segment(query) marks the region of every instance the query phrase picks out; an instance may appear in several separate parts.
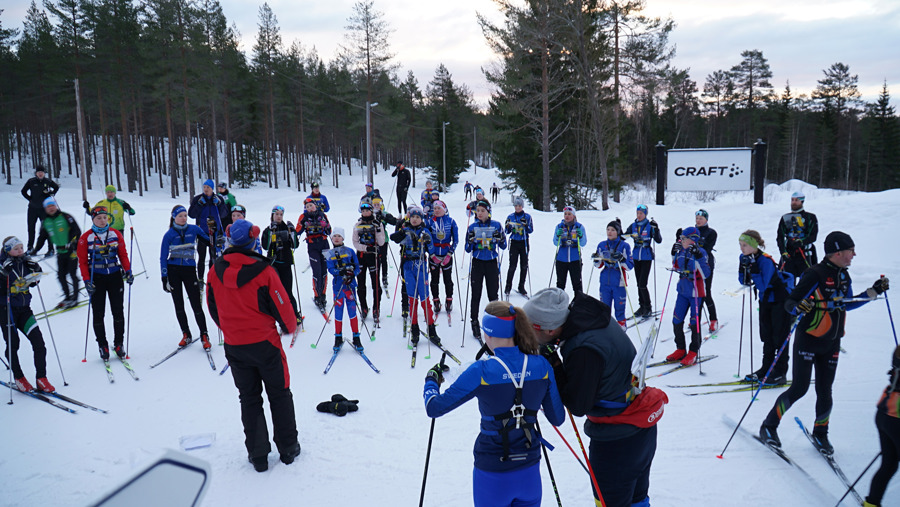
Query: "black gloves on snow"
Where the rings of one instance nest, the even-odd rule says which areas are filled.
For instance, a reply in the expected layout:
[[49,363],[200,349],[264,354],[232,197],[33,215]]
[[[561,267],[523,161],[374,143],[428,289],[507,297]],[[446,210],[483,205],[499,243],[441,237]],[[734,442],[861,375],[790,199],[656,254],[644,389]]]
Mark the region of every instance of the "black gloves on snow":
[[359,400],[349,400],[341,394],[334,394],[330,401],[321,402],[317,406],[317,411],[325,413],[331,413],[338,416],[343,417],[349,412],[354,412],[358,410],[358,405]]

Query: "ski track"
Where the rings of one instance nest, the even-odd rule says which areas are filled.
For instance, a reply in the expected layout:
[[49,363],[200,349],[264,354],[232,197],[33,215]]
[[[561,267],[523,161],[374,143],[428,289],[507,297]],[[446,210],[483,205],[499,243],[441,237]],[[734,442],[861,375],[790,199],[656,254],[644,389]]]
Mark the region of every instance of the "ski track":
[[[69,386],[63,386],[46,323],[39,320],[48,348],[48,376],[62,393],[111,412],[102,414],[83,409],[71,415],[13,392],[14,405],[0,407],[0,425],[7,429],[0,461],[3,486],[2,505],[85,505],[169,448],[178,449],[180,436],[215,433],[213,445],[189,453],[212,464],[212,478],[205,505],[305,504],[415,505],[418,499],[431,420],[423,413],[422,388],[425,372],[441,355],[422,339],[415,370],[409,367],[410,353],[402,337],[399,303],[389,319],[391,300],[382,301],[382,326],[374,343],[364,340],[365,352],[382,373],[377,375],[349,348],[340,354],[328,376],[321,373],[330,357],[334,325],[329,324],[316,351],[310,348],[323,326],[310,300],[311,272],[301,273],[308,260],[303,244],[297,251],[300,298],[308,323],[293,349],[286,346],[302,453],[290,467],[281,464],[273,444],[268,473],[255,473],[246,459],[237,393],[230,376],[211,371],[202,348],[189,348],[151,371],[148,366],[172,351],[180,337],[170,297],[160,288],[158,251],[171,208],[191,198],[184,194],[174,200],[153,184],[144,197],[120,192],[138,211],[132,218],[149,277],[137,277],[131,295],[130,362],[142,381],[132,382],[121,363],[111,363],[118,382],[109,385],[90,330],[84,364],[86,306],[49,319]],[[693,212],[701,207],[710,211],[710,225],[718,231],[717,266],[713,290],[721,320],[732,323],[700,351],[720,356],[703,364],[704,378],[695,367],[650,381],[650,386],[731,380],[738,371],[741,299],[720,294],[737,286],[737,236],[747,228],[758,229],[774,253],[776,221],[787,211],[790,193],[802,188],[810,211],[819,215],[819,256],[825,234],[838,228],[852,233],[858,254],[850,270],[858,294],[881,274],[900,280],[893,254],[900,245],[898,237],[884,234],[882,220],[859,220],[858,209],[876,210],[880,217],[900,217],[900,190],[872,193],[837,192],[794,181],[766,188],[766,206],[753,205],[751,192],[722,193],[713,202],[695,203],[691,194],[669,194],[667,207],[655,206],[650,188],[629,191],[607,211],[578,211],[578,219],[588,231],[587,257],[605,236],[605,224],[618,215],[627,226],[638,202],[647,202],[664,235],[656,254],[667,264],[675,229],[693,224]],[[723,412],[738,420],[753,392],[688,398],[669,388],[670,403],[659,426],[658,448],[651,475],[652,505],[749,505],[777,499],[787,505],[820,505],[843,494],[841,483],[813,451],[791,419],[779,428],[785,451],[814,475],[823,488],[815,495],[804,477],[745,437],[735,436],[722,460],[717,459],[731,432],[718,421]],[[894,344],[885,306],[880,300],[850,313],[835,387],[831,431],[837,460],[852,481],[879,450],[873,416]],[[472,447],[478,430],[478,410],[473,401],[436,421],[425,501],[428,506],[471,506]],[[592,503],[588,477],[542,415],[543,436],[557,448],[549,455],[562,500],[565,505],[588,505]],[[254,223],[265,228],[273,204],[286,206],[286,219],[296,223],[304,193],[259,185],[252,189],[232,189]],[[535,224],[530,261],[532,291],[546,286],[552,263],[552,231],[562,214],[533,212]],[[322,189],[331,202],[330,222],[349,231],[357,219],[357,197],[363,194],[362,179],[344,175],[339,191],[324,177]],[[443,312],[436,321],[443,343],[465,363],[460,367],[452,363],[447,385],[473,358],[479,347],[454,307],[455,324],[448,330]],[[15,179],[12,186],[0,186],[1,217],[8,226],[4,234],[24,237],[26,204],[17,192],[24,181]],[[495,170],[467,172],[444,198],[463,235],[466,223],[462,185],[466,179],[487,189],[497,178]],[[359,411],[341,418],[316,412],[315,405],[336,393],[360,400]],[[59,205],[84,226],[78,180],[62,177]],[[740,375],[758,367],[762,346],[745,321]],[[782,390],[762,391],[742,424],[753,433]],[[813,389],[787,413],[809,422],[813,416],[815,395]],[[51,273],[41,285],[48,310],[62,298],[56,278]],[[656,311],[662,307],[669,272],[658,263]],[[492,216],[502,224],[513,208],[505,190]],[[662,338],[669,336],[675,292],[672,288],[661,328]],[[546,467],[542,465],[544,506],[556,504]],[[34,377],[29,344],[23,343],[19,352],[27,377]],[[900,480],[890,483],[883,504],[900,503]],[[389,173],[382,172],[375,177],[385,199],[392,195]],[[570,421],[559,429],[581,455]],[[856,486],[864,497],[877,463]],[[216,345],[212,353],[220,370],[226,364],[223,349]],[[417,200],[425,181],[420,173],[409,200]],[[102,184],[95,179],[89,201],[100,200]],[[667,355],[674,344],[669,341],[658,345],[657,358]],[[456,289],[453,306],[465,304],[467,291]],[[136,247],[132,259],[136,272],[143,269]],[[191,311],[187,312],[193,335],[199,336]],[[637,302],[636,286],[628,284],[633,305]],[[587,262],[582,275],[586,285],[592,267]],[[748,342],[753,344],[755,365],[750,364]],[[460,347],[461,326],[466,329],[465,347]],[[512,294],[513,304],[524,305],[524,298]],[[396,213],[396,194],[386,208]],[[599,283],[591,284],[591,295],[597,297]],[[397,280],[390,264],[391,291]],[[37,296],[31,308],[42,311]],[[215,344],[215,326],[207,320]],[[345,316],[345,339],[351,336]],[[628,331],[638,347],[637,333]],[[107,311],[107,331],[113,330]]]

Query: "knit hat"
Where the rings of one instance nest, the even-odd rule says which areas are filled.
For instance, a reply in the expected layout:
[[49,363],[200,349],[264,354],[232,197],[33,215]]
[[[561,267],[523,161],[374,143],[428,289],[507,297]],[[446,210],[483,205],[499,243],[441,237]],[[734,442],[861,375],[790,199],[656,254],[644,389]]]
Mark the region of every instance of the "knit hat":
[[805,201],[805,196],[803,192],[801,191],[797,191],[793,193],[791,197],[799,199],[801,201]]
[[523,206],[524,208],[524,199],[521,197],[515,197],[513,201],[514,206]]
[[700,240],[700,235],[699,230],[695,227],[687,227],[682,232],[682,236],[692,240],[696,242]]
[[92,218],[102,214],[105,215],[109,216],[109,213],[107,208],[103,206],[95,206],[95,207],[91,209],[91,216]]
[[480,187],[476,187],[475,190],[476,197],[479,194],[484,195],[484,190]]
[[437,209],[439,207],[443,208],[445,211],[447,208],[446,204],[442,201],[441,200],[437,200],[433,202],[433,208]]
[[414,206],[409,206],[407,212],[410,217],[414,215],[423,218],[424,214],[421,208],[417,206],[413,205]]
[[45,168],[41,165],[39,165],[34,168],[35,175],[39,172],[46,172]]
[[15,236],[11,236],[4,241],[3,246],[3,251],[8,253],[9,252],[18,245],[23,245],[23,242]]
[[238,248],[246,248],[251,246],[260,233],[259,227],[246,220],[239,219],[229,226],[231,237],[231,241],[232,245]]
[[484,207],[490,214],[491,210],[491,205],[488,201],[484,200],[478,200],[476,203],[476,208],[479,207]]
[[53,205],[58,207],[58,204],[54,197],[55,196],[48,196],[43,202],[43,207],[47,207],[48,206]]
[[571,206],[566,206],[563,208],[563,212],[571,212],[573,216],[577,216],[575,208]]
[[312,182],[310,186],[312,187],[310,188],[319,188],[319,183],[317,182]]
[[205,186],[207,186],[211,188],[211,189],[215,189],[216,185],[215,183],[212,179],[208,179],[202,184]]
[[840,251],[850,249],[855,247],[855,244],[849,235],[840,231],[833,231],[826,236],[824,243],[825,255],[835,253]]
[[374,188],[374,186],[372,182],[366,182],[365,185],[366,187],[370,187]]
[[117,190],[115,186],[113,185],[107,185],[105,188],[105,192],[114,192],[114,194]]
[[554,287],[549,287],[541,290],[534,294],[528,302],[524,305],[523,309],[535,328],[541,330],[552,330],[562,327],[568,316],[569,295],[562,289]]
[[615,220],[608,223],[607,228],[611,227],[615,229],[618,237],[621,237],[623,233],[622,230],[621,222],[619,218],[616,218]]
[[221,182],[219,182],[217,186],[219,188],[227,189],[228,187],[227,183],[223,181]]
[[331,234],[332,239],[335,236],[340,236],[343,240],[345,237],[344,229],[340,227],[334,227]]

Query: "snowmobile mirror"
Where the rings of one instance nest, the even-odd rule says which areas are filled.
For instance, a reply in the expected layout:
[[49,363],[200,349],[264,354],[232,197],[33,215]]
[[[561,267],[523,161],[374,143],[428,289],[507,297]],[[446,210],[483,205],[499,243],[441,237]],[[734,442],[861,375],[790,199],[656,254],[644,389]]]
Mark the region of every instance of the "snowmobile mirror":
[[165,505],[169,507],[199,505],[210,483],[211,468],[207,462],[176,451],[169,450],[153,462],[105,494],[102,498],[91,505],[95,507],[142,506],[150,506]]

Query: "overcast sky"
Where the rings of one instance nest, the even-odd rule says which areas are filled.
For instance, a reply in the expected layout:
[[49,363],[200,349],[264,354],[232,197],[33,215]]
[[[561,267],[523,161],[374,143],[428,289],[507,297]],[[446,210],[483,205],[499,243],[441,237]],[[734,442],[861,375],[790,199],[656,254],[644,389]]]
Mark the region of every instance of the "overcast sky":
[[[789,79],[794,95],[811,92],[824,69],[836,62],[846,63],[859,78],[859,86],[865,100],[874,101],[886,80],[896,108],[900,101],[900,0],[763,0],[728,2],[717,0],[647,0],[647,15],[670,16],[677,23],[670,40],[677,46],[674,67],[688,69],[701,90],[708,74],[719,69],[726,70],[739,63],[741,50],[760,49],[771,65],[773,86],[779,94]],[[457,83],[465,83],[474,93],[479,104],[485,105],[491,92],[480,70],[493,60],[477,24],[476,12],[498,20],[499,15],[493,0],[375,0],[375,6],[394,30],[391,47],[400,66],[400,78],[412,69],[423,91],[439,64],[444,63]],[[315,46],[322,60],[331,60],[341,42],[355,0],[269,0],[269,5],[277,18],[285,47],[297,39],[308,49]],[[226,17],[238,27],[244,42],[243,49],[250,54],[256,33],[260,2],[248,0],[220,0]],[[1,20],[4,27],[21,28],[29,1],[13,0],[4,6]]]

